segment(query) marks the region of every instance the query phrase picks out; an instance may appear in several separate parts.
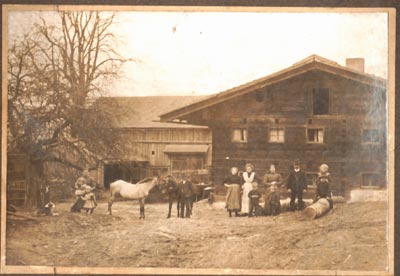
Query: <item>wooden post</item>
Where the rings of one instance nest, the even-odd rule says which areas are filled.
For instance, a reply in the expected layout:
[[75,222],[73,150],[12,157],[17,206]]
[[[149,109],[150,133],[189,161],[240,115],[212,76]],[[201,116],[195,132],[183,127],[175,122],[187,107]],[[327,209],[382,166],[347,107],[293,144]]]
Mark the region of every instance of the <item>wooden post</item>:
[[329,201],[325,198],[322,198],[318,200],[318,201],[311,205],[307,207],[304,211],[304,215],[309,219],[315,219],[322,216],[327,213],[330,209],[330,205]]

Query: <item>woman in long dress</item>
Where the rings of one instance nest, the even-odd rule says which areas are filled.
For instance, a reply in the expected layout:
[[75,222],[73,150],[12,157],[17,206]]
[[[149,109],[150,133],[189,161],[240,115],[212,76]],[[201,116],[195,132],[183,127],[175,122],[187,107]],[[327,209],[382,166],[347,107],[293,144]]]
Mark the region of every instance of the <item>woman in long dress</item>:
[[245,169],[247,170],[243,173],[243,177],[244,183],[242,187],[242,194],[241,209],[241,213],[244,215],[248,215],[250,208],[250,203],[248,195],[249,193],[252,189],[252,183],[257,181],[256,180],[256,175],[254,171],[254,167],[253,165],[249,163],[250,164],[246,164]]
[[238,169],[237,167],[233,167],[232,169],[231,167],[231,175],[229,175],[223,182],[224,186],[228,188],[226,198],[226,203],[225,207],[229,213],[229,217],[233,216],[232,215],[232,212],[235,212],[235,216],[238,216],[238,212],[240,211],[240,190],[242,182],[242,178],[238,175]]

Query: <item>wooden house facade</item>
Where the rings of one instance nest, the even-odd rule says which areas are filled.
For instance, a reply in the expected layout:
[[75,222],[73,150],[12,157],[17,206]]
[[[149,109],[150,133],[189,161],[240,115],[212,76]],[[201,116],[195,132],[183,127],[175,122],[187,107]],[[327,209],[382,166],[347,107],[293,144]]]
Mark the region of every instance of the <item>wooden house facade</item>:
[[100,184],[107,188],[111,182],[120,179],[135,183],[141,179],[155,174],[164,175],[171,174],[179,177],[182,173],[199,175],[201,179],[207,178],[211,167],[212,147],[211,132],[209,128],[205,126],[159,122],[157,115],[167,110],[171,110],[180,107],[197,100],[202,97],[184,96],[180,97],[170,96],[155,96],[153,97],[126,97],[100,98],[97,103],[105,107],[110,113],[115,115],[115,123],[114,128],[116,132],[118,142],[124,150],[118,155],[109,155],[97,171],[92,174]]
[[243,167],[246,162],[253,163],[259,175],[263,175],[271,163],[276,164],[277,170],[286,176],[293,160],[299,159],[308,177],[309,185],[314,185],[319,166],[323,163],[328,164],[334,179],[333,190],[335,194],[341,194],[356,187],[366,188],[385,187],[386,183],[387,137],[386,80],[364,72],[364,59],[348,59],[346,67],[324,58],[313,55],[288,68],[268,76],[225,91],[161,115],[161,121],[170,122],[180,120],[196,125],[208,126],[212,131],[212,174],[215,182],[221,182],[231,166]]

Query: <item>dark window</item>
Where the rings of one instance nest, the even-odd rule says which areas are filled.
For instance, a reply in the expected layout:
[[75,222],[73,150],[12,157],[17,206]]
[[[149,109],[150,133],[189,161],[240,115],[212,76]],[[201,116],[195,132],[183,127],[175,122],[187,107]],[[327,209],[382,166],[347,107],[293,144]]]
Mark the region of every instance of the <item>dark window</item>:
[[316,115],[323,115],[328,114],[329,108],[329,89],[317,89],[313,91],[313,114]]
[[374,173],[363,173],[362,176],[362,187],[365,188],[371,188],[378,187],[382,186],[382,178],[380,174]]
[[266,92],[262,91],[257,91],[256,94],[256,101],[258,102],[262,102],[264,99],[264,93]]
[[323,143],[324,137],[324,130],[321,128],[312,128],[307,129],[307,141],[310,143]]
[[363,142],[366,143],[378,143],[380,142],[379,137],[379,133],[377,129],[364,129],[363,132]]

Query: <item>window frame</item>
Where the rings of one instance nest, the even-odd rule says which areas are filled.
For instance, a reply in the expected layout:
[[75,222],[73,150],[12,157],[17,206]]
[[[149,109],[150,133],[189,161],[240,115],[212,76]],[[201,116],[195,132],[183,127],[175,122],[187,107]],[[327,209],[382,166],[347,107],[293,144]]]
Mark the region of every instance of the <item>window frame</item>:
[[[236,127],[231,130],[231,142],[234,143],[243,144],[248,143],[249,138],[248,135],[249,131],[248,133],[248,128],[244,127]],[[234,133],[237,130],[244,131],[245,133],[245,135],[243,135],[245,138],[245,140],[235,140],[234,137],[235,136]],[[242,136],[242,133],[241,134]]]
[[[382,143],[382,141],[380,140],[382,140],[380,135],[379,130],[378,128],[365,128],[365,127],[361,129],[361,134],[362,144],[369,145],[378,145]],[[377,132],[377,136],[378,140],[377,142],[369,141],[365,141],[364,138],[364,131],[366,130],[376,130]]]
[[[305,130],[306,132],[306,143],[309,144],[325,144],[325,127],[313,126],[312,127],[308,126],[307,126]],[[322,142],[309,141],[309,139],[308,130],[312,130],[313,129],[319,129],[317,130],[321,129],[323,134],[322,137]]]
[[[362,189],[379,189],[384,187],[384,185],[382,181],[382,174],[378,172],[361,172],[360,175],[361,176],[360,187]],[[379,185],[364,185],[364,176],[366,175],[374,175],[378,176],[379,181],[380,181]]]
[[[268,135],[267,140],[268,138],[268,143],[277,144],[282,144],[286,142],[286,129],[287,128],[278,126],[276,127],[269,127],[268,130]],[[271,130],[283,130],[283,141],[271,141]],[[276,136],[279,137],[279,135]]]

